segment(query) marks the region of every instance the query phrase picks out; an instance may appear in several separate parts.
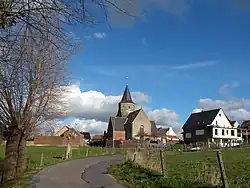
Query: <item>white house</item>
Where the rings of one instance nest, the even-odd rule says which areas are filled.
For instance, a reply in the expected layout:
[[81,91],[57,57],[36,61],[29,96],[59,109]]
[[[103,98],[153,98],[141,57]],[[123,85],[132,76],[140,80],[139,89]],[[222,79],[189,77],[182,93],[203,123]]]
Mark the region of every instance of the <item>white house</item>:
[[207,142],[211,144],[215,144],[221,147],[234,146],[239,145],[242,141],[242,134],[241,129],[238,129],[239,125],[237,121],[230,121],[222,109],[213,109],[215,110],[203,111],[195,113],[192,113],[182,128],[183,130],[183,135],[184,141],[188,143]]
[[161,127],[157,129],[157,132],[162,134],[159,135],[162,135],[157,138],[157,139],[162,141],[163,143],[171,141],[180,141],[180,140],[177,136],[175,132],[173,131],[172,127],[167,128],[163,128]]

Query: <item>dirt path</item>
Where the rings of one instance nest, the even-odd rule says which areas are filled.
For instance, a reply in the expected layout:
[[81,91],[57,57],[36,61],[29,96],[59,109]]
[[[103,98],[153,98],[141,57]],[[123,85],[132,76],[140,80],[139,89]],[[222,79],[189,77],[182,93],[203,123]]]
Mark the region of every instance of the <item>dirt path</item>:
[[94,157],[77,160],[58,164],[47,168],[38,173],[32,180],[32,182],[29,188],[123,188],[123,186],[119,185],[107,172],[109,166],[120,162],[123,160],[123,156],[102,156],[100,157]]

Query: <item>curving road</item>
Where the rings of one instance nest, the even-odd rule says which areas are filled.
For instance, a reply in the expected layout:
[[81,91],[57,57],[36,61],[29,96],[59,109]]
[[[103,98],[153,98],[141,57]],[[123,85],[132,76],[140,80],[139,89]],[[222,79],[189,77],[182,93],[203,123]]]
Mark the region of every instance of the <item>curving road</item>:
[[123,186],[119,185],[107,172],[109,166],[120,162],[124,159],[123,156],[102,156],[98,157],[94,157],[88,158],[72,161],[61,163],[47,168],[41,171],[33,178],[31,183],[30,188],[123,188]]

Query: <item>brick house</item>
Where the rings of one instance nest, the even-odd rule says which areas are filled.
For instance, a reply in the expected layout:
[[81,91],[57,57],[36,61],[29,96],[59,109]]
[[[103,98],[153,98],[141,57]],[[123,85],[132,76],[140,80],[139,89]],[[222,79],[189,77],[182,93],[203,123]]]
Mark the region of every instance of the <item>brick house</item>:
[[83,146],[85,145],[85,141],[83,135],[82,135],[77,131],[75,129],[64,126],[54,135],[56,136],[38,136],[38,135],[34,137],[34,145],[41,146],[66,146],[68,143],[68,141],[66,137],[65,136],[68,131],[72,131],[70,132],[73,133],[74,136],[73,137],[71,140],[71,142],[72,146],[76,147]]

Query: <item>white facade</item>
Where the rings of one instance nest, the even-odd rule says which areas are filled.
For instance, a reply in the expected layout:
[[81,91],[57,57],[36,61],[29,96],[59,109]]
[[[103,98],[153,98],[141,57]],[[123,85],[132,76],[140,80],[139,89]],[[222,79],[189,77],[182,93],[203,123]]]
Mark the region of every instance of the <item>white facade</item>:
[[233,126],[226,116],[222,110],[220,110],[218,114],[216,116],[211,125],[213,126],[212,135],[212,142],[218,142],[221,147],[224,147],[228,145],[231,146],[239,145],[241,143],[242,139],[242,133],[240,132],[239,136],[237,130],[238,125],[239,125],[237,121],[235,122]]

